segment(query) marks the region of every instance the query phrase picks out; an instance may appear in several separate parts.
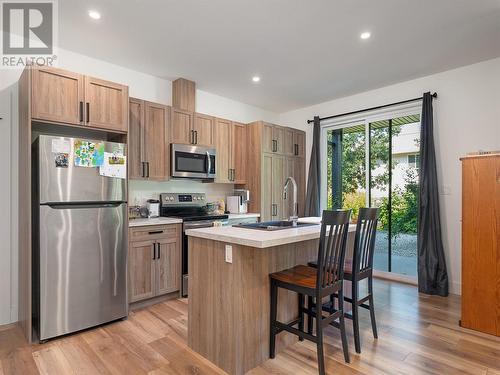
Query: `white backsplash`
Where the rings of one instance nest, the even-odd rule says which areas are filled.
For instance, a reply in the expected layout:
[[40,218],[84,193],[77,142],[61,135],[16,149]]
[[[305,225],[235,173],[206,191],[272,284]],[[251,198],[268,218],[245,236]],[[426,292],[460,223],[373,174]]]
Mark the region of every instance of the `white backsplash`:
[[129,183],[129,205],[144,205],[147,199],[159,199],[160,193],[206,193],[207,202],[212,202],[222,198],[222,199],[226,200],[226,196],[232,195],[235,186],[231,184],[204,183],[194,180],[173,180],[164,182],[152,181],[130,180]]

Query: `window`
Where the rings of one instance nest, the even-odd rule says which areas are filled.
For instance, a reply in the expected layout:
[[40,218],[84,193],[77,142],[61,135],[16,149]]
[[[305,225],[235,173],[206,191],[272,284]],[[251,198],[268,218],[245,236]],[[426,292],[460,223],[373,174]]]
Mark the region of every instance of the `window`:
[[375,244],[374,266],[376,270],[412,276],[416,276],[417,268],[417,222],[420,160],[419,151],[420,119],[419,108],[404,112],[389,112],[322,126],[322,200],[322,207],[328,209],[352,209],[352,219],[356,221],[359,208],[368,206],[381,208]]
[[412,155],[408,155],[407,158],[408,165],[417,169],[419,169],[420,165],[420,155],[418,154],[414,154]]

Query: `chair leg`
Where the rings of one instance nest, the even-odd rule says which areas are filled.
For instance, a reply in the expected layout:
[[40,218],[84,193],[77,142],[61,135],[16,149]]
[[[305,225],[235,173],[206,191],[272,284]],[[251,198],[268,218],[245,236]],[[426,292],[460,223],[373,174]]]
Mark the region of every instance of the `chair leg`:
[[[304,314],[303,310],[304,306],[304,295],[300,293],[298,293],[298,319],[299,317],[298,329],[303,332],[304,332]],[[304,338],[299,336],[299,341],[303,341],[305,339]]]
[[313,303],[313,298],[310,296],[308,296],[308,303],[307,305],[309,312],[307,320],[307,326],[308,324],[307,330],[308,334],[312,334],[313,332],[313,317],[312,313]]
[[339,309],[342,313],[339,320],[340,331],[341,335],[342,345],[344,356],[345,362],[348,363],[350,362],[349,352],[348,347],[348,343],[346,334],[345,323],[344,311],[343,306],[343,291],[341,290],[338,295],[339,307]]
[[375,315],[374,307],[373,288],[373,278],[371,275],[368,279],[368,292],[370,297],[369,298],[369,302],[370,310],[369,308],[371,321],[373,335],[376,340],[378,337],[376,322]]
[[271,284],[270,307],[270,349],[269,354],[270,358],[275,358],[276,331],[275,324],[277,316],[277,287],[275,283],[271,280]]
[[354,279],[352,282],[352,309],[353,327],[354,335],[355,349],[357,353],[361,353],[360,337],[359,332],[359,319],[358,296],[358,281]]
[[316,304],[318,308],[316,312],[316,329],[317,345],[318,367],[318,371],[320,375],[324,375],[325,373],[324,353],[323,346],[323,330],[322,317],[322,313],[319,309],[321,306],[321,301],[316,300]]

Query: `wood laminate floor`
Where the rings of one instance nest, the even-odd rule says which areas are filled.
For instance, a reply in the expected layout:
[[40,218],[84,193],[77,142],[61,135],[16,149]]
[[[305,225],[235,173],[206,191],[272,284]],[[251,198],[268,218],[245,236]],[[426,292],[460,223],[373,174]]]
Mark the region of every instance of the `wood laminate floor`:
[[[469,374],[500,375],[500,339],[458,327],[460,304],[459,296],[444,298],[419,295],[414,286],[379,280],[375,280],[376,309],[379,332],[379,340],[374,340],[370,331],[368,311],[362,310],[362,354],[355,354],[352,335],[349,336],[351,364],[344,363],[338,330],[328,327],[325,340],[327,374]],[[0,375],[59,374],[173,374],[225,374],[186,346],[187,328],[187,299],[160,303],[130,314],[128,319],[38,345],[27,346],[18,328],[0,331]],[[317,374],[315,344],[305,341],[294,345],[247,374],[251,375],[278,374]],[[348,331],[352,333],[352,325],[348,322]]]

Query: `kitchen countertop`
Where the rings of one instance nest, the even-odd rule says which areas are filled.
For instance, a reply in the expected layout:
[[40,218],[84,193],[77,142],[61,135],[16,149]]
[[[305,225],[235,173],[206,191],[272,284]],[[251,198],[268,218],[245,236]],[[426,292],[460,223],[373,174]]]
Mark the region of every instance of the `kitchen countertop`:
[[260,217],[260,214],[258,213],[246,213],[242,214],[228,214],[228,219],[230,220],[237,219],[252,218],[256,217]]
[[129,222],[129,227],[134,227],[147,226],[156,225],[177,224],[182,223],[182,219],[165,217],[159,217],[155,218],[144,218],[130,219]]
[[[257,248],[266,248],[286,244],[310,240],[319,238],[321,225],[309,226],[272,231],[268,231],[235,227],[215,227],[186,230],[186,234],[189,236],[230,243]],[[322,218],[309,218],[300,218],[298,222],[305,222],[320,223]],[[349,225],[349,232],[353,232],[357,229],[355,224]]]

